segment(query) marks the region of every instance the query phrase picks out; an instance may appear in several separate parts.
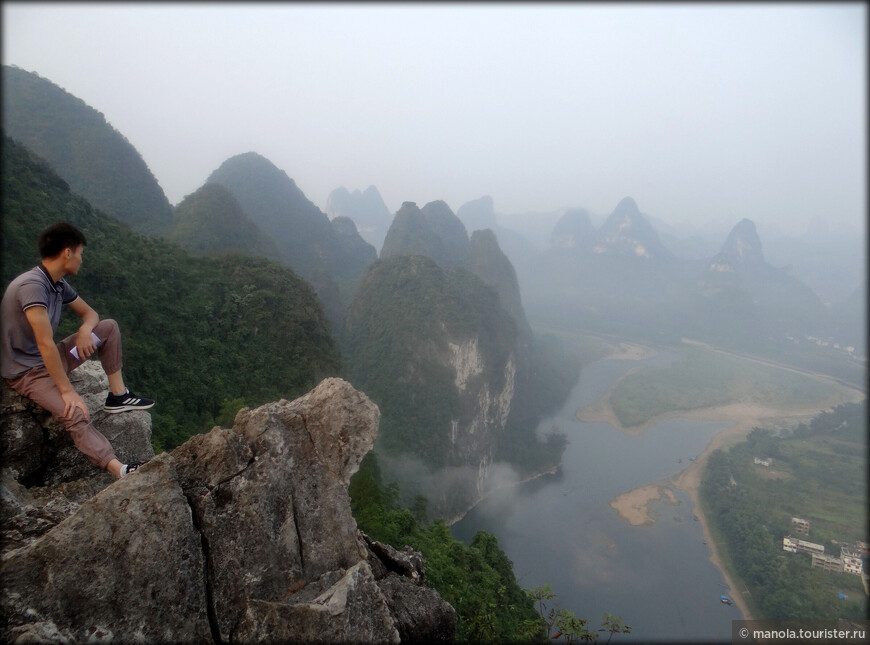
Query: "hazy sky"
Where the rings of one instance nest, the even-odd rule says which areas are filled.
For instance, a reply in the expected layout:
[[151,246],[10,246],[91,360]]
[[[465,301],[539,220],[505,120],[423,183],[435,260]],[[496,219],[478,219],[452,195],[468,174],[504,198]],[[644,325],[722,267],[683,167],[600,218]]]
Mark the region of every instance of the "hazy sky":
[[333,188],[364,189],[374,183],[393,213],[405,201],[445,200],[454,211],[466,202],[489,193],[498,212],[508,214],[576,207],[607,215],[625,195],[635,198],[642,212],[669,222],[736,222],[746,216],[761,225],[800,235],[814,217],[824,217],[831,226],[864,231],[866,210],[867,12],[865,3],[827,4],[433,4],[29,3],[3,2],[3,62],[40,74],[96,108],[138,149],[173,204],[202,185],[210,173],[232,155],[255,150],[286,172],[321,210]]

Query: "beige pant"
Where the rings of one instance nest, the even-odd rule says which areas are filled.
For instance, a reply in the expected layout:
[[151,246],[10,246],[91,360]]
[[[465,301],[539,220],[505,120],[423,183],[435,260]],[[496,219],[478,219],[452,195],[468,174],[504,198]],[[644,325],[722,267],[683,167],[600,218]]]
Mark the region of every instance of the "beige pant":
[[[85,417],[82,411],[76,407],[70,417],[63,418],[65,404],[57,386],[44,366],[31,369],[19,377],[6,380],[10,387],[20,394],[29,398],[60,420],[71,435],[76,446],[93,464],[104,469],[111,460],[116,458],[111,444]],[[99,321],[93,331],[102,341],[98,349],[98,354],[103,368],[107,374],[113,374],[121,369],[121,338],[117,323],[113,319]],[[65,370],[67,374],[82,364],[81,360],[75,358],[69,352],[75,345],[75,334],[60,341],[57,345]]]

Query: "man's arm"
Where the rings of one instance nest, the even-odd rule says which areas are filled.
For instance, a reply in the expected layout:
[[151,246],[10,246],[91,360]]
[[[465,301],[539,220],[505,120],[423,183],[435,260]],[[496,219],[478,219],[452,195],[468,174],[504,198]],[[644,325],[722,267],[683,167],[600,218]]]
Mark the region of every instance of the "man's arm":
[[53,331],[46,307],[41,306],[32,306],[25,310],[26,317],[33,330],[36,343],[43,360],[45,367],[57,386],[65,403],[64,417],[71,416],[76,407],[81,409],[86,419],[89,418],[89,411],[83,399],[73,388],[66,373],[57,347],[53,338]]
[[87,304],[81,297],[77,297],[73,302],[68,305],[70,309],[82,318],[82,324],[77,332],[76,343],[81,360],[85,360],[95,352],[96,348],[91,333],[93,329],[99,322],[99,317],[96,311]]

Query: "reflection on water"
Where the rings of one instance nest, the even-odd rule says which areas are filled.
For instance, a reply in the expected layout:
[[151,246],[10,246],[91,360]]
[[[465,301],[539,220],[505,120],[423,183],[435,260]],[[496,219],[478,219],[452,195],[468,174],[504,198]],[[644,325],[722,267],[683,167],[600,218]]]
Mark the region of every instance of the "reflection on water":
[[586,367],[562,411],[541,423],[542,431],[556,425],[569,439],[560,473],[493,494],[453,527],[453,535],[468,543],[478,529],[493,533],[512,562],[520,585],[527,588],[550,582],[558,604],[597,625],[604,613],[616,614],[634,628],[631,636],[619,636],[618,641],[731,641],[731,621],[742,617],[738,608],[720,603],[720,594],[729,593],[721,575],[711,563],[699,523],[694,520],[691,501],[685,493],[675,489],[676,506],[666,497],[650,502],[648,509],[655,523],[633,527],[608,505],[618,495],[648,484],[660,483],[681,471],[727,423],[670,419],[649,428],[639,437],[629,436],[604,423],[578,422],[575,410],[596,401],[622,375],[634,367],[666,365],[678,357],[670,351],[644,361],[603,361]]

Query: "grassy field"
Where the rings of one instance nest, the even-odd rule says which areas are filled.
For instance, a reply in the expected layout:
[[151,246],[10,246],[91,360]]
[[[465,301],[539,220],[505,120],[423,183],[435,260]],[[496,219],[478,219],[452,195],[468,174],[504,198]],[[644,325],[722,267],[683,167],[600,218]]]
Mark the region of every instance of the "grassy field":
[[681,350],[683,359],[669,366],[660,368],[646,368],[629,374],[618,382],[611,391],[609,403],[620,422],[625,428],[640,425],[662,414],[726,405],[732,403],[752,403],[778,408],[797,406],[808,407],[817,404],[823,407],[841,402],[837,396],[842,390],[839,386],[824,380],[732,356],[694,345],[684,345]]

